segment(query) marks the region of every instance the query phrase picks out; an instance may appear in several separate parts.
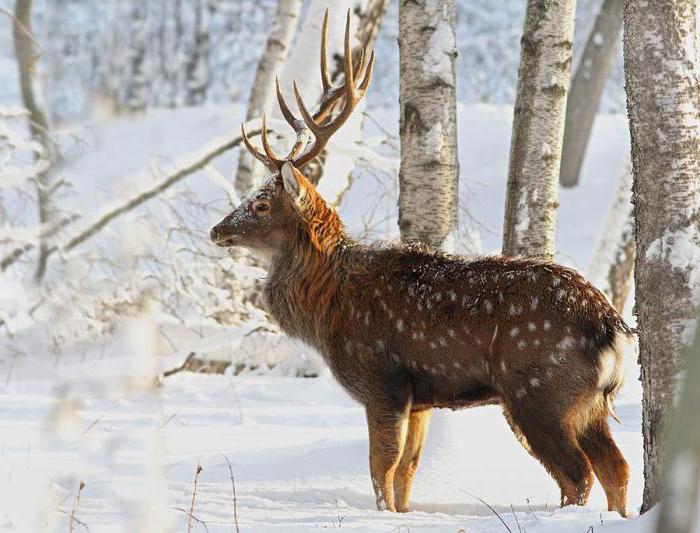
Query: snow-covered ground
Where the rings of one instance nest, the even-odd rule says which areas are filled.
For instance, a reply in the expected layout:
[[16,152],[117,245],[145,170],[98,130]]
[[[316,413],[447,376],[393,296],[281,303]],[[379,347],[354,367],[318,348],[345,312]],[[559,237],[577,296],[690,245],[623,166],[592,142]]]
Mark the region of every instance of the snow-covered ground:
[[[602,531],[644,532],[652,529],[654,515],[626,521],[606,510],[602,489],[596,484],[588,507],[557,509],[558,489],[539,464],[520,448],[496,407],[436,414],[413,494],[414,512],[400,515],[375,512],[367,464],[367,440],[363,413],[325,372],[313,379],[287,377],[284,364],[268,372],[247,372],[237,376],[176,374],[155,388],[151,380],[156,370],[176,367],[188,353],[213,340],[187,336],[172,323],[167,341],[154,335],[149,320],[158,320],[157,314],[127,323],[104,344],[77,344],[56,354],[41,345],[36,332],[18,330],[16,342],[29,355],[0,357],[0,532],[68,531],[80,481],[85,482],[75,514],[74,531],[188,531],[188,510],[194,506],[192,531],[235,531],[234,508],[241,531],[301,531],[337,527],[376,532],[459,531],[597,532]],[[152,112],[140,120],[115,120],[91,129],[91,148],[64,169],[67,177],[80,177],[68,202],[85,216],[117,196],[146,184],[154,178],[137,170],[171,165],[178,157],[235,128],[241,109],[225,107]],[[499,251],[512,108],[481,105],[459,105],[459,135],[463,206],[470,214],[462,219],[479,232],[484,253]],[[561,193],[558,230],[559,260],[585,270],[603,226],[612,191],[628,151],[625,118],[614,114],[599,116],[579,188]],[[389,238],[396,235],[394,185],[366,172],[358,175],[339,209],[353,233],[357,234],[374,215],[374,233]],[[634,515],[642,499],[640,393],[635,359],[630,353],[627,382],[616,402],[622,425],[613,424],[615,437],[633,469],[628,506]],[[203,172],[185,181],[205,201],[225,195]],[[125,232],[124,220],[115,222],[105,236],[116,241],[137,238]],[[374,111],[376,121],[391,131],[397,131],[397,116]],[[215,162],[215,167],[227,177],[235,165],[235,152]],[[233,355],[247,328],[242,327],[224,339]],[[221,214],[213,211],[210,219],[201,220],[201,239]],[[192,505],[196,465],[202,465]],[[379,210],[373,210],[378,190],[383,191]],[[299,356],[306,348],[281,346]],[[476,496],[494,507],[497,517]],[[368,137],[376,134],[368,120]],[[223,258],[220,249],[210,253]]]

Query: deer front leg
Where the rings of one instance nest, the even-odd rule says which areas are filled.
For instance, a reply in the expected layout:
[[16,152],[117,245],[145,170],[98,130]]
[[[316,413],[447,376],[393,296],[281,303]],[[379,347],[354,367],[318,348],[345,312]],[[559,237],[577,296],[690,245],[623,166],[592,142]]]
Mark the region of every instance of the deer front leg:
[[406,437],[408,422],[408,415],[407,410],[399,412],[381,407],[367,407],[366,411],[369,437],[369,454],[370,472],[378,510],[396,511],[394,500],[394,475],[402,453]]
[[407,436],[406,441],[394,479],[394,487],[395,507],[398,512],[408,512],[411,487],[421,456],[427,432],[428,425],[431,415],[431,411],[425,410],[426,411],[411,412],[409,416]]

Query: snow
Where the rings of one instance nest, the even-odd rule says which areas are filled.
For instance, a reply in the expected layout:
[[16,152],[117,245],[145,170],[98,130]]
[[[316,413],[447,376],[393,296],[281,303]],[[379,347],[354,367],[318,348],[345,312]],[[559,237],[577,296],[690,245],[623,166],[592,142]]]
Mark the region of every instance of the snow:
[[423,77],[427,79],[436,79],[449,86],[453,86],[454,82],[451,65],[453,56],[456,52],[456,48],[455,35],[448,22],[442,19],[438,19],[429,41],[429,49],[423,60]]
[[[64,358],[55,366],[53,380],[32,377],[21,361],[0,395],[2,438],[0,493],[0,516],[5,516],[5,531],[33,531],[33,524],[46,522],[50,531],[66,527],[79,481],[85,482],[77,517],[95,531],[122,531],[122,524],[140,525],[134,530],[154,531],[169,525],[179,531],[185,528],[186,515],[174,508],[189,508],[196,464],[202,465],[193,515],[206,522],[210,532],[232,530],[232,488],[226,458],[231,462],[236,487],[238,520],[243,531],[301,531],[332,526],[341,514],[343,527],[359,531],[386,531],[403,525],[413,531],[500,531],[501,524],[471,493],[490,503],[513,529],[517,526],[510,505],[514,506],[518,523],[529,531],[577,531],[604,523],[603,531],[644,531],[644,518],[619,527],[624,521],[614,513],[603,511],[603,493],[597,486],[588,508],[557,510],[558,489],[540,466],[520,448],[496,407],[453,413],[438,413],[431,426],[423,463],[414,486],[415,512],[406,515],[376,514],[367,467],[367,443],[364,413],[326,373],[317,379],[290,378],[277,375],[243,376],[180,374],[166,379],[158,389],[134,378],[143,374],[144,346],[132,346],[132,354],[111,350],[103,355],[96,350],[82,357]],[[640,444],[638,403],[623,396],[617,404],[624,423],[615,428],[615,437],[640,477]],[[147,323],[130,324],[130,337],[142,341]],[[176,361],[169,359],[160,366],[174,366]]]

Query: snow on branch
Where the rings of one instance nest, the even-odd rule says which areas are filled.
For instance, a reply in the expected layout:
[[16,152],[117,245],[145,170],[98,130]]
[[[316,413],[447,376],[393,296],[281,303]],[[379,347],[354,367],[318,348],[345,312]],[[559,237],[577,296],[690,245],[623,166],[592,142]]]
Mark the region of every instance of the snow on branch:
[[[112,204],[105,207],[81,230],[74,234],[61,244],[51,248],[52,253],[57,251],[68,252],[92,237],[112,221],[157,196],[189,175],[204,168],[213,160],[241,143],[242,139],[240,135],[235,137],[220,138],[212,141],[205,147],[180,160],[170,172],[164,174],[158,182],[147,189],[137,192],[135,196]],[[5,270],[25,253],[34,247],[29,243],[16,249],[0,261],[0,270]],[[249,136],[260,135],[260,129],[249,132]],[[73,221],[71,220],[61,226],[61,228]]]

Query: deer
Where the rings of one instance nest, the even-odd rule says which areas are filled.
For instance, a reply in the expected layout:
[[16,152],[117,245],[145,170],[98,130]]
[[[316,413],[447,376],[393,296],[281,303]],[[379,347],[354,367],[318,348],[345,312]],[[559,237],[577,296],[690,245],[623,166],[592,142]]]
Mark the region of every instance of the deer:
[[360,51],[355,62],[350,43],[350,11],[345,24],[343,68],[344,80],[337,86],[332,83],[327,60],[328,12],[322,24],[320,69],[323,94],[317,110],[309,112],[294,83],[294,94],[301,120],[291,112],[276,80],[276,95],[282,115],[297,136],[287,155],[278,155],[270,145],[264,114],[261,129],[262,150],[255,148],[241,125],[242,141],[249,152],[269,169],[270,176],[209,232],[212,242],[220,247],[243,247],[264,262],[267,273],[262,296],[271,316],[289,336],[301,340],[320,352],[336,380],[365,410],[369,442],[369,469],[378,511],[409,512],[409,495],[424,445],[433,408],[459,409],[498,404],[517,439],[544,467],[561,488],[561,505],[586,504],[596,475],[607,496],[608,509],[626,516],[626,495],[629,471],[627,462],[613,440],[607,419],[616,417],[612,402],[623,381],[624,353],[634,334],[600,291],[573,269],[543,260],[494,256],[470,258],[447,254],[422,244],[358,243],[348,235],[338,214],[322,197],[301,170],[322,152],[333,134],[344,124],[369,87],[375,55]]

